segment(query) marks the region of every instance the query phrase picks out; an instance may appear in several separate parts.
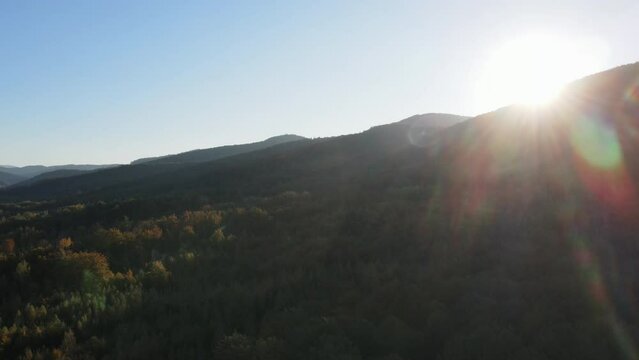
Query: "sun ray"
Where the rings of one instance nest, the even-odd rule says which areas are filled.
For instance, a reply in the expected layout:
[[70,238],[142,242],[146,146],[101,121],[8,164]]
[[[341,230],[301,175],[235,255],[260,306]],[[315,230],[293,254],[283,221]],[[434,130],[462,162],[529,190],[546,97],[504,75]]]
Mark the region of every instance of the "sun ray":
[[564,85],[568,82],[605,68],[608,51],[606,45],[597,39],[585,38],[573,38],[547,33],[530,33],[505,42],[493,50],[483,67],[476,85],[476,107],[483,112],[513,104],[531,105],[535,106],[549,103],[561,94]]

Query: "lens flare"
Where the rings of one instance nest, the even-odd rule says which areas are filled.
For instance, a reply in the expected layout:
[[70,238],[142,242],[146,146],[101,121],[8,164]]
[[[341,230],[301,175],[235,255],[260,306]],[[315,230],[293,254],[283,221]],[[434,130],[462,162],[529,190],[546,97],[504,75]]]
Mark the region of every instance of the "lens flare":
[[585,118],[580,121],[578,121],[571,134],[571,143],[580,156],[592,166],[601,169],[613,169],[619,167],[622,162],[622,154],[616,131],[608,126],[597,118]]
[[637,79],[626,91],[624,95],[625,100],[632,103],[637,104],[639,104],[639,79]]
[[637,214],[636,190],[624,162],[622,147],[617,130],[599,116],[590,114],[583,117],[574,123],[571,130],[570,139],[573,150],[576,168],[582,183],[599,202],[617,215],[630,220]]
[[574,256],[577,268],[579,270],[587,292],[590,294],[593,305],[605,314],[605,319],[613,334],[616,341],[620,348],[626,355],[628,359],[636,359],[638,358],[636,349],[627,331],[618,317],[619,316],[611,299],[598,262],[596,257],[593,253],[591,240],[586,235],[572,229],[569,236],[574,250]]

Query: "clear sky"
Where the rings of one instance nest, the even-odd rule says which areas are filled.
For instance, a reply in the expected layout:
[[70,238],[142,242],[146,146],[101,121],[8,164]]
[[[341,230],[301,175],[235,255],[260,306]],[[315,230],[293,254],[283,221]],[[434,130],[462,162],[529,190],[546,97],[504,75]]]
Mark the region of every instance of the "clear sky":
[[358,132],[378,124],[396,121],[416,113],[445,112],[471,116],[489,110],[498,103],[478,102],[478,84],[488,84],[482,69],[500,45],[519,35],[541,30],[571,38],[595,38],[606,46],[605,60],[595,71],[639,60],[639,0],[431,1],[302,1],[231,1],[9,0],[0,2],[0,164],[126,163],[137,158],[228,144],[251,142],[287,132],[312,137]]

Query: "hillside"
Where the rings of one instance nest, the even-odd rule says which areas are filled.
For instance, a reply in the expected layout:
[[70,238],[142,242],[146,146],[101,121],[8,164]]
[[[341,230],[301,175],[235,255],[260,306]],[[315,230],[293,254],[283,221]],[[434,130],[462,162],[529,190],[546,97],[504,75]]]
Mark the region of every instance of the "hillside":
[[6,239],[0,259],[0,287],[5,290],[0,300],[0,357],[64,354],[72,358],[152,358],[401,360],[406,359],[635,359],[639,342],[639,312],[634,303],[639,290],[638,202],[639,168],[639,62],[590,76],[569,85],[560,99],[546,107],[509,106],[471,119],[430,113],[336,138],[297,141],[203,163],[125,166],[2,192],[3,196],[21,201],[0,203],[0,238]]
[[158,157],[138,159],[130,163],[133,165],[144,163],[159,164],[182,163],[192,163],[205,162],[231,156],[263,149],[273,146],[294,141],[303,140],[306,138],[295,135],[280,135],[258,142],[246,144],[222,146],[208,149],[199,149],[173,155],[169,155]]
[[[204,163],[176,162],[150,162],[122,167],[66,179],[61,179],[39,183],[27,188],[15,188],[0,193],[0,199],[41,199],[81,194],[91,199],[146,195],[189,193],[193,194],[201,190],[225,193],[228,185],[247,186],[253,191],[274,191],[272,187],[274,180],[281,189],[289,182],[305,181],[298,174],[305,177],[319,175],[312,181],[322,186],[331,186],[333,179],[325,179],[336,167],[345,172],[355,171],[365,164],[371,164],[399,150],[413,146],[410,141],[423,141],[447,126],[459,123],[468,117],[444,114],[426,114],[412,117],[393,124],[375,127],[362,133],[325,139],[290,141],[258,151],[249,152]],[[273,179],[261,179],[262,174]]]
[[0,188],[10,186],[23,180],[24,180],[24,178],[13,174],[1,171],[0,172]]
[[49,166],[37,165],[20,167],[10,166],[0,166],[0,171],[22,177],[23,178],[30,178],[49,172],[61,170],[68,170],[89,171],[109,168],[118,166],[120,165],[109,164],[111,165],[63,165]]
[[[159,175],[167,173],[176,178],[180,178],[184,176],[183,172],[188,173],[190,168],[210,157],[214,159],[221,159],[238,154],[246,153],[280,145],[294,144],[304,139],[293,135],[283,135],[283,136],[271,138],[261,142],[249,144],[215,148],[204,150],[197,150],[173,156],[167,156],[161,160],[139,161],[134,164],[102,169],[98,171],[83,171],[75,174],[71,173],[55,173],[51,176],[44,176],[36,181],[29,181],[4,191],[0,193],[0,199],[43,199],[49,197],[77,196],[100,191],[104,194],[114,188],[125,188],[129,186],[138,184],[144,187],[147,181],[152,183]],[[72,176],[54,176],[59,174]]]
[[25,186],[31,186],[39,182],[54,179],[60,179],[80,175],[87,173],[91,171],[97,171],[101,169],[91,170],[62,169],[64,170],[58,170],[48,171],[30,178],[26,179],[15,184],[14,186],[20,187]]

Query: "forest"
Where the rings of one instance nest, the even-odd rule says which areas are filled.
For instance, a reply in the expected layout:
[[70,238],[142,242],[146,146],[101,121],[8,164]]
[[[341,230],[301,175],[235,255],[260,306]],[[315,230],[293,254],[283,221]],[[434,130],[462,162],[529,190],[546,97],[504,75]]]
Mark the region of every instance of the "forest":
[[[570,248],[553,240],[553,232],[540,230],[507,238],[518,243],[516,248],[503,243],[506,239],[481,222],[462,230],[471,234],[453,234],[439,222],[436,206],[425,210],[419,189],[399,189],[384,199],[319,199],[308,193],[288,192],[239,204],[207,204],[194,209],[147,218],[148,208],[158,208],[157,204],[134,201],[69,205],[57,208],[40,202],[2,207],[2,224],[5,235],[1,260],[2,307],[1,348],[3,358],[39,359],[146,358],[285,359],[413,359],[427,357],[443,359],[550,359],[576,356],[582,359],[623,358],[608,328],[608,311],[589,296],[569,256]],[[353,209],[351,202],[363,205]],[[535,254],[524,260],[523,254]]]

